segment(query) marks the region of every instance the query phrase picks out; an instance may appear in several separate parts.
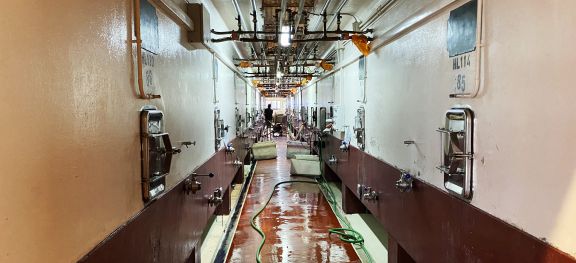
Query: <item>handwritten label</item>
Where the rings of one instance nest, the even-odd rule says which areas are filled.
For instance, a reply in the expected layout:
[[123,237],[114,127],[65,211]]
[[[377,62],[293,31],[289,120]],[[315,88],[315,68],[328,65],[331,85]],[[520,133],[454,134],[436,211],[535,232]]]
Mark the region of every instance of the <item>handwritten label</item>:
[[157,93],[157,86],[155,76],[155,69],[156,55],[143,49],[142,52],[142,61],[143,71],[142,75],[143,79],[144,89],[147,94]]
[[452,73],[453,83],[451,88],[453,94],[466,94],[472,92],[471,89],[473,89],[475,72],[475,66],[476,52],[472,52],[451,58],[452,62]]

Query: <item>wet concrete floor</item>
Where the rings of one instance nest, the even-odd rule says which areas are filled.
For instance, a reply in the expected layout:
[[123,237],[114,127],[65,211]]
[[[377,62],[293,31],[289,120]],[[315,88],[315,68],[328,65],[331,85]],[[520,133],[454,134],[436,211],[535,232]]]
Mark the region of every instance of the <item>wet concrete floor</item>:
[[[320,191],[318,185],[306,184],[286,184],[278,187],[270,203],[257,219],[257,223],[268,237],[261,253],[262,262],[361,262],[351,244],[340,241],[337,236],[329,236],[327,229],[341,227],[329,204]],[[257,249],[261,239],[258,233],[250,227],[250,219],[265,202],[276,183],[287,180],[312,180],[311,178],[290,176],[290,161],[286,159],[286,138],[277,138],[278,159],[258,161],[233,241],[228,255],[227,262],[255,262]]]

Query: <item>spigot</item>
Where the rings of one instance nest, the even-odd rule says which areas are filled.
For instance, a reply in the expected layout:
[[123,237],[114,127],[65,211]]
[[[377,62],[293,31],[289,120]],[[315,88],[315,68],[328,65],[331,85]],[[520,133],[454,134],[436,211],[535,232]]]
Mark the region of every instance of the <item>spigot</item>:
[[339,148],[341,151],[346,152],[348,151],[349,145],[347,142],[343,141],[342,142],[342,143]]
[[185,180],[184,185],[184,189],[187,195],[191,194],[190,193],[194,194],[201,189],[202,184],[194,177],[193,178],[189,178]]
[[185,141],[180,143],[182,144],[180,145],[187,147],[185,148],[189,148],[189,146],[194,145],[194,146],[196,145],[196,141]]
[[396,188],[400,190],[400,192],[408,192],[412,190],[413,184],[412,186],[413,180],[413,179],[411,175],[405,171],[401,171],[401,175],[400,179],[396,181],[395,186]]
[[357,194],[360,198],[361,200],[364,192],[364,185],[358,184],[357,185]]
[[378,200],[378,193],[374,190],[371,187],[360,184],[358,184],[357,187],[357,193],[361,200],[373,201]]
[[209,177],[211,178],[215,176],[213,173],[204,174],[192,173],[191,175],[193,178],[202,176]]
[[226,153],[231,153],[235,152],[235,148],[234,148],[232,143],[230,143],[226,145],[225,149]]
[[181,153],[182,150],[175,147],[172,147],[171,152],[173,155]]
[[378,200],[378,193],[371,188],[373,187],[364,187],[363,192],[362,199],[365,200],[371,201]]
[[414,145],[415,143],[415,141],[413,140],[406,140],[402,142],[406,145]]
[[223,191],[222,187],[220,187],[215,189],[212,195],[208,198],[208,202],[210,206],[216,206],[220,205],[223,201],[222,195],[223,197]]
[[202,174],[193,173],[189,176],[192,177],[187,179],[184,182],[184,188],[185,192],[189,195],[190,193],[194,194],[198,191],[202,189],[201,188],[202,183],[198,181],[196,177],[203,176],[210,177],[210,178],[214,177],[214,173]]
[[181,153],[181,149],[179,149],[175,147],[172,147],[168,149],[164,148],[159,148],[149,150],[156,153],[157,153],[161,155],[166,154],[170,154],[174,155],[180,153]]
[[331,165],[333,165],[337,164],[338,160],[335,156],[336,155],[332,154],[329,159],[328,162]]

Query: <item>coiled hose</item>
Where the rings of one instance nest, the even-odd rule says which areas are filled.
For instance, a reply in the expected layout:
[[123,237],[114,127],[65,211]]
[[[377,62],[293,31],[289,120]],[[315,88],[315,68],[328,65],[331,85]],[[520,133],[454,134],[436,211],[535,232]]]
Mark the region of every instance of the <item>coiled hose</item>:
[[[364,246],[364,239],[361,234],[353,229],[345,217],[341,213],[334,194],[331,188],[328,184],[325,178],[323,169],[321,169],[322,176],[316,179],[316,181],[304,180],[292,180],[282,181],[274,185],[273,190],[262,207],[253,215],[250,222],[253,229],[257,231],[262,238],[262,240],[256,252],[256,262],[261,263],[261,259],[260,254],[266,240],[266,235],[256,224],[256,219],[265,209],[271,200],[277,187],[283,184],[299,183],[312,184],[318,184],[325,196],[335,214],[341,223],[345,224],[346,228],[333,228],[328,230],[329,234],[338,235],[340,240],[356,245],[360,249],[362,250],[367,257],[369,263],[374,262],[371,256]],[[320,143],[319,148],[320,163],[322,163],[322,147]]]

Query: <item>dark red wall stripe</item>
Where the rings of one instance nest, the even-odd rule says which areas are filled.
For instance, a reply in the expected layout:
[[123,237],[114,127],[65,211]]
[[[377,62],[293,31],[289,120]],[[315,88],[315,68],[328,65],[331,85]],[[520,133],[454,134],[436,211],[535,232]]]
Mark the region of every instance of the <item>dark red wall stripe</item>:
[[[120,227],[79,261],[84,263],[109,262],[200,262],[200,256],[201,236],[207,225],[209,218],[215,213],[224,214],[229,212],[230,204],[223,204],[219,207],[212,207],[208,205],[207,199],[216,187],[223,187],[225,192],[229,194],[230,185],[234,179],[238,180],[238,174],[242,173],[243,167],[234,166],[233,161],[237,158],[244,161],[248,151],[244,148],[244,141],[248,142],[248,139],[236,139],[233,143],[236,150],[235,154],[226,153],[222,150],[216,153],[205,163],[194,172],[201,173],[215,173],[215,178],[197,177],[202,184],[202,189],[195,194],[186,195],[182,181],[147,207],[125,224]],[[226,201],[230,202],[229,197]]]
[[[412,192],[403,193],[395,188],[395,182],[400,176],[400,171],[392,166],[353,147],[347,152],[339,151],[340,140],[330,135],[323,150],[324,161],[333,153],[338,159],[338,163],[334,165],[325,164],[327,172],[338,176],[350,190],[345,192],[346,199],[350,199],[353,194],[357,200],[356,185],[361,184],[373,187],[379,194],[379,201],[361,201],[364,205],[382,224],[396,243],[401,247],[400,254],[395,254],[397,258],[411,258],[418,262],[517,262],[521,263],[534,262],[576,262],[575,259],[540,240],[501,220],[429,184],[416,180]],[[358,211],[358,205],[352,202],[348,207]]]

